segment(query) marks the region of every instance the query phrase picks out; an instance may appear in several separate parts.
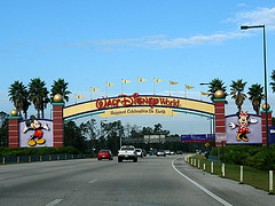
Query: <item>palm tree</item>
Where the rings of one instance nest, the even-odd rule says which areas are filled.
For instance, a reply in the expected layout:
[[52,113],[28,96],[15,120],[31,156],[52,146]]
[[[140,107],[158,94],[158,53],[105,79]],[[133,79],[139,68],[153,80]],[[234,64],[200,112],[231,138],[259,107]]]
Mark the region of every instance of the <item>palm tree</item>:
[[70,101],[69,100],[69,96],[71,93],[72,92],[68,90],[68,83],[63,79],[58,79],[56,82],[55,80],[52,86],[51,91],[50,97],[51,95],[51,101],[52,101],[54,96],[57,94],[58,94],[62,95],[63,99],[63,103],[65,99],[66,102]]
[[271,75],[271,79],[274,81],[270,83],[273,93],[275,92],[275,70],[273,70]]
[[27,119],[27,115],[28,117],[27,112],[29,108],[29,107],[31,104],[28,99],[28,94],[29,96],[27,89],[23,92],[24,99],[23,100],[23,105],[22,109],[24,114],[24,118]]
[[154,129],[153,130],[154,134],[161,134],[162,129],[162,125],[159,123],[155,125],[154,124]]
[[29,100],[33,103],[35,108],[37,111],[37,118],[40,118],[40,113],[42,116],[43,119],[44,117],[44,110],[49,102],[50,101],[48,97],[49,92],[45,86],[45,82],[40,80],[40,78],[34,78],[36,79],[31,79],[31,81],[28,86],[29,86]]
[[142,130],[142,135],[150,135],[154,134],[153,129],[150,127],[143,127]]
[[30,105],[30,103],[28,100],[28,92],[26,87],[23,83],[23,82],[16,81],[10,86],[9,91],[10,101],[12,101],[16,109],[17,113],[21,116],[22,116],[22,109],[25,116],[25,120],[27,117],[27,111]]
[[242,79],[241,80],[233,81],[232,82],[231,86],[230,84],[231,90],[230,96],[231,95],[232,95],[231,99],[235,99],[235,104],[237,105],[238,111],[241,111],[242,110],[242,106],[247,96],[242,92],[244,92],[244,88],[247,82],[243,82]]
[[249,98],[252,102],[253,109],[256,113],[257,114],[259,115],[260,111],[261,100],[264,99],[263,87],[259,84],[253,84],[249,89],[248,96],[249,94]]
[[227,95],[226,90],[226,86],[224,86],[224,82],[221,80],[217,78],[215,79],[214,79],[209,83],[209,87],[208,92],[209,92],[208,96],[210,96],[212,101],[214,101],[215,96],[214,95],[217,90],[222,90],[224,92],[225,98]]

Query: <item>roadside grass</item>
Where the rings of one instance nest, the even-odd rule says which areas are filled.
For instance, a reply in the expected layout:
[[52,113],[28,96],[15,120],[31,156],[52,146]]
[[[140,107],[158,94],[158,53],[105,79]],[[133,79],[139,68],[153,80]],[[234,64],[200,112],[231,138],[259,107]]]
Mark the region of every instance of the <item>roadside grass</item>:
[[[240,183],[246,184],[255,187],[255,188],[269,192],[269,171],[265,171],[245,166],[243,166],[243,182],[240,181],[240,165],[226,164],[225,165],[225,176],[222,178],[226,178],[231,179]],[[205,165],[205,172],[211,173],[211,162],[200,155],[195,155],[197,156],[190,157],[190,159],[196,159],[196,165],[193,164],[192,166],[196,167],[203,170],[204,163]],[[222,163],[217,161],[213,163],[213,174],[217,175],[222,177]],[[273,182],[275,182],[275,179],[273,174]],[[191,161],[188,162],[191,163]]]

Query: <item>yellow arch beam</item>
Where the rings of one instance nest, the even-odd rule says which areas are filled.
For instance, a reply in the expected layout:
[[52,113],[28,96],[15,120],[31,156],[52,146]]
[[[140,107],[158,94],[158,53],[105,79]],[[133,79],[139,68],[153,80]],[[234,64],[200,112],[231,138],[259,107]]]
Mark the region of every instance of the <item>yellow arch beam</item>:
[[139,95],[136,93],[130,96],[122,96],[106,98],[102,98],[95,100],[85,102],[67,106],[63,108],[63,118],[66,119],[73,118],[71,117],[84,115],[88,113],[95,113],[100,115],[104,117],[109,117],[113,115],[119,116],[124,115],[137,115],[141,114],[144,115],[148,114],[159,115],[174,116],[177,112],[188,111],[192,111],[192,113],[202,113],[210,116],[214,115],[214,104],[186,98],[167,96],[145,95]]

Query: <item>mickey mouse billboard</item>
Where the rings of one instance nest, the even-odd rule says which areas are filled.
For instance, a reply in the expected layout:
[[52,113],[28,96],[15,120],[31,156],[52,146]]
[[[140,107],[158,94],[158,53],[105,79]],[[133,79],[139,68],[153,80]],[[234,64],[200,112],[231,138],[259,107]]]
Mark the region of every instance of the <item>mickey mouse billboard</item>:
[[34,147],[32,148],[39,147],[53,147],[53,124],[52,120],[38,119],[37,119],[33,117],[31,119],[22,121],[19,124],[20,133],[19,138],[19,147]]

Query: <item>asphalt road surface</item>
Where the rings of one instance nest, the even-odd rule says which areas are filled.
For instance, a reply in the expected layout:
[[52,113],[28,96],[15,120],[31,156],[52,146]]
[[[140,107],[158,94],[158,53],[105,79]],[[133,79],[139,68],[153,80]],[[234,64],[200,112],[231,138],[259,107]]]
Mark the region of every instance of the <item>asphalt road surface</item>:
[[95,159],[72,160],[39,162],[0,166],[0,206],[75,206],[79,205],[84,206],[159,206],[197,206],[201,205],[206,206],[226,205],[253,206],[275,205],[275,196],[269,195],[266,192],[258,190],[246,185],[241,185],[236,182],[213,175],[209,174],[204,174],[202,170],[197,169],[190,166],[183,161],[183,156],[174,156],[160,157],[151,156],[139,159],[137,163],[130,161],[125,161],[118,163],[116,158],[112,161],[107,160],[99,161]]

